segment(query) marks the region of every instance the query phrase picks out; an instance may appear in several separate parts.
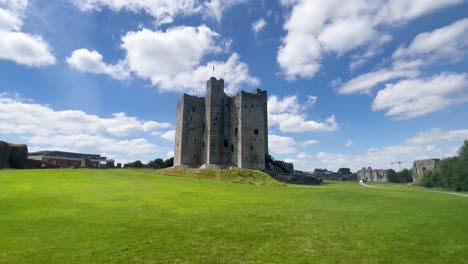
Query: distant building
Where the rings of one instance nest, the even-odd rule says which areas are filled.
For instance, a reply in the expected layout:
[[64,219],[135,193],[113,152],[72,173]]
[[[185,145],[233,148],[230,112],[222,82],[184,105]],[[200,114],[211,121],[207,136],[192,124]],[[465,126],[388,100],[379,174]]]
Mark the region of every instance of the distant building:
[[413,166],[412,173],[413,182],[417,182],[423,175],[426,170],[432,170],[436,169],[440,159],[424,159],[420,160],[416,160],[413,162]]
[[358,181],[363,180],[363,181],[376,182],[389,182],[387,170],[379,169],[373,169],[370,167],[367,168],[367,170],[364,166],[362,169],[357,172],[357,177]]
[[106,157],[101,157],[101,155],[93,154],[87,154],[77,153],[58,151],[51,151],[45,150],[31,153],[27,154],[29,159],[41,161],[45,163],[50,165],[64,167],[87,168],[106,168],[107,165],[113,164],[114,160],[107,160]]
[[207,82],[206,97],[198,97],[185,94],[178,103],[177,108],[174,166],[179,166],[183,165],[191,167],[211,166],[225,168],[232,166],[243,168],[266,170],[266,156],[268,152],[267,96],[267,92],[257,88],[252,94],[242,91],[231,97],[224,92],[224,80],[211,77]]

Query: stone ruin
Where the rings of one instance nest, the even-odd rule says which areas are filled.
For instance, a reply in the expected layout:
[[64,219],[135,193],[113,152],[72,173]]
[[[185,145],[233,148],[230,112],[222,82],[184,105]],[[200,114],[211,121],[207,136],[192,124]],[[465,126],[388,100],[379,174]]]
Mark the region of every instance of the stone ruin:
[[224,80],[211,77],[206,83],[206,97],[200,97],[184,94],[178,103],[177,112],[174,160],[174,166],[180,166],[208,168],[225,168],[234,167],[263,170],[273,169],[283,172],[294,172],[293,164],[268,159],[268,131],[267,108],[267,91],[257,89],[250,93],[242,91],[235,95],[227,95],[224,91]]
[[367,168],[367,170],[364,166],[362,169],[357,172],[357,180],[359,181],[380,182],[389,182],[387,170],[379,169],[373,169],[370,167]]
[[0,169],[6,168],[10,168],[21,169],[27,168],[28,164],[28,150],[27,145],[21,144],[16,144],[8,143],[0,140]]
[[413,163],[412,174],[413,182],[417,182],[423,175],[426,170],[432,170],[436,169],[440,159],[423,159],[421,160],[415,160]]

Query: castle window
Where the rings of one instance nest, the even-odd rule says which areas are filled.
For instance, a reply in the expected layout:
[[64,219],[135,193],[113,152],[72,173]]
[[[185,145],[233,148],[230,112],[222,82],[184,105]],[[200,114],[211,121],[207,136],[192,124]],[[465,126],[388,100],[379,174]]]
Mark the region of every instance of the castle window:
[[229,103],[228,104],[227,102],[226,107],[229,108]]
[[196,155],[194,155],[193,158],[196,159]]
[[238,128],[236,126],[235,130],[235,134],[237,137],[238,133]]
[[253,108],[254,106],[252,103],[251,107]]
[[216,115],[215,120],[218,120],[218,117]]
[[250,149],[251,150],[253,150],[253,146],[251,144]]
[[258,135],[259,134],[259,130],[257,129],[255,129],[254,132],[255,135]]
[[203,140],[203,147],[205,147],[205,142]]
[[234,147],[235,146],[231,145],[231,152],[234,152]]
[[205,131],[205,123],[203,123],[202,128],[202,133],[206,132]]
[[196,144],[197,141],[195,137],[194,141]]
[[224,142],[224,147],[228,147],[228,140],[225,139]]
[[194,112],[196,111],[196,108],[194,107],[191,108],[193,113]]
[[190,117],[190,121],[192,121],[192,117]]

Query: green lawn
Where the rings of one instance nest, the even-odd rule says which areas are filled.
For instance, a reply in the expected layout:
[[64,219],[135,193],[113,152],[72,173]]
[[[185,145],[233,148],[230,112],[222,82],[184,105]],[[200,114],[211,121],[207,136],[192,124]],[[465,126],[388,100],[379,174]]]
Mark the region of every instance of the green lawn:
[[355,183],[327,183],[321,186],[263,186],[184,177],[158,175],[154,171],[65,169],[61,170],[0,170],[0,263],[468,263],[468,197],[426,191],[399,185],[390,185],[385,189],[363,187]]

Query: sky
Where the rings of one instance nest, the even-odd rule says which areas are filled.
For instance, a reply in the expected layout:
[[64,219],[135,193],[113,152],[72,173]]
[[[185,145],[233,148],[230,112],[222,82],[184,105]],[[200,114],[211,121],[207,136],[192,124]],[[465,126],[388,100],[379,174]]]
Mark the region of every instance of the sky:
[[183,93],[204,96],[207,80],[212,76],[225,79],[225,92],[230,94],[259,88],[268,91],[269,152],[276,158],[294,162],[296,169],[311,171],[315,168],[337,169],[345,166],[355,171],[363,167],[400,169],[393,162],[402,161],[402,167],[410,168],[414,159],[453,157],[468,135],[468,1],[457,0],[210,0],[0,0],[0,140],[27,144],[30,152],[47,149],[102,154],[121,163],[138,160],[145,162],[159,157],[166,158],[173,156],[176,113],[176,106]]

